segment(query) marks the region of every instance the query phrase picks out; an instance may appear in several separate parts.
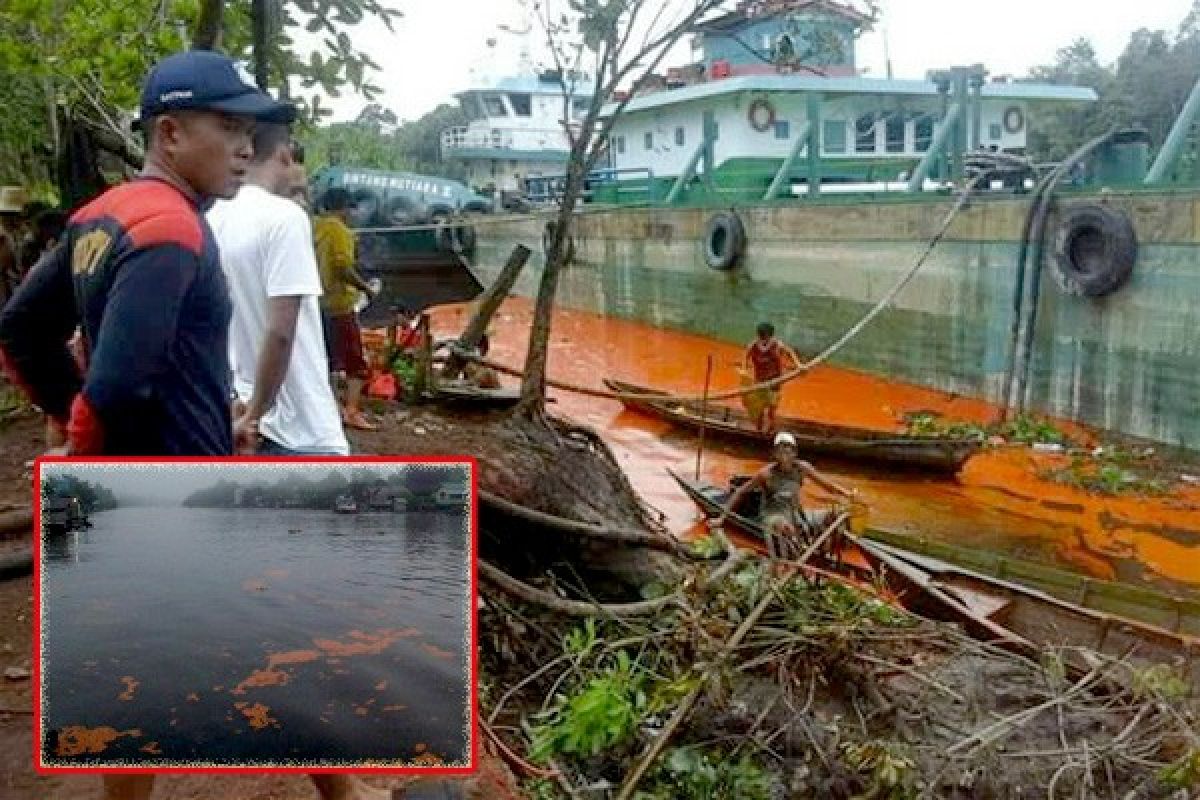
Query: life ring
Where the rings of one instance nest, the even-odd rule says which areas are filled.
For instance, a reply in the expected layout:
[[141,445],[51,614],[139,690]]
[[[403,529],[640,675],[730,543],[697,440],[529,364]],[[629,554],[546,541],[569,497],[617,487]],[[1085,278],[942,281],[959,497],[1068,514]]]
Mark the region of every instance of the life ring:
[[1025,126],[1025,116],[1023,110],[1017,106],[1010,106],[1004,111],[1003,118],[1003,122],[1004,130],[1010,134],[1017,134],[1024,130]]
[[776,111],[768,99],[764,97],[758,97],[750,105],[747,112],[749,123],[754,130],[761,133],[769,131],[774,127],[776,120]]
[[[557,224],[556,220],[551,220],[546,223],[543,231],[542,244],[542,248],[544,256],[549,257],[552,240],[556,232]],[[576,254],[575,243],[573,237],[568,234],[565,239],[565,257],[563,261],[563,267],[574,262]]]
[[1068,209],[1055,237],[1054,253],[1057,282],[1066,294],[1077,296],[1098,297],[1110,294],[1126,283],[1132,274],[1138,256],[1138,244],[1135,229],[1129,216],[1122,211],[1095,205],[1085,205]]
[[707,224],[705,235],[705,262],[711,268],[718,270],[728,270],[738,265],[742,259],[747,241],[744,227],[739,217],[734,212],[721,212],[714,215]]

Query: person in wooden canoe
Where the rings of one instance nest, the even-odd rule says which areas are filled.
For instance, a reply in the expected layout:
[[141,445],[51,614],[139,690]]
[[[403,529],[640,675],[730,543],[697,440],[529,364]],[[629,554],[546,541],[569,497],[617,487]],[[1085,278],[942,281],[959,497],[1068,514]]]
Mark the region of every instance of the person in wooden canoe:
[[792,434],[784,432],[774,438],[774,461],[759,470],[751,479],[740,486],[728,500],[713,527],[722,527],[726,518],[752,490],[759,489],[763,492],[761,519],[767,535],[768,552],[771,556],[797,554],[797,544],[821,534],[834,519],[837,511],[833,509],[818,511],[804,509],[802,503],[802,488],[806,478],[827,491],[853,501],[859,497],[858,491],[844,488],[824,477],[809,463],[799,459],[797,442]]
[[[775,328],[771,322],[763,322],[756,327],[757,338],[748,345],[743,358],[742,373],[744,379],[751,379],[755,385],[772,380],[784,374],[785,359],[790,359],[794,368],[800,368],[800,360],[793,351],[775,337]],[[744,395],[744,404],[757,429],[763,432],[769,432],[775,428],[777,409],[780,403],[781,386],[770,389],[760,389]]]

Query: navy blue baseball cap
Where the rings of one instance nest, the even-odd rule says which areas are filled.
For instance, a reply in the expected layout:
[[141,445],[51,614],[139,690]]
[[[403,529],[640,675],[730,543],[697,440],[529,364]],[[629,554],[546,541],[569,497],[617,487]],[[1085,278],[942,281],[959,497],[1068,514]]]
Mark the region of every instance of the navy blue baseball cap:
[[267,122],[285,124],[295,120],[296,112],[295,106],[277,101],[244,77],[233,60],[224,54],[211,51],[195,50],[174,54],[162,60],[151,70],[144,84],[141,99],[139,123],[166,112],[188,110],[207,110],[247,116]]

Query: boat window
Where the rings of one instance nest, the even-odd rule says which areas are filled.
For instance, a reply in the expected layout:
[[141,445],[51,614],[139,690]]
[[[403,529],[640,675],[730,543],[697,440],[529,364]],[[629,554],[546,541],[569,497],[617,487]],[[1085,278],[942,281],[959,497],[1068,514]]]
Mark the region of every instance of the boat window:
[[469,120],[476,120],[484,117],[483,111],[477,96],[473,95],[467,95],[462,98],[461,102],[463,110]]
[[886,153],[903,153],[905,150],[905,145],[906,123],[904,117],[898,114],[895,114],[888,117],[885,127]]
[[508,115],[502,98],[496,95],[485,95],[482,97],[487,116],[492,117],[504,117]]
[[576,114],[585,114],[590,108],[591,102],[591,98],[587,97],[572,97],[572,111]]
[[825,152],[833,154],[841,154],[846,152],[847,143],[846,138],[846,120],[824,120],[822,135]]
[[775,139],[786,140],[790,138],[790,122],[786,120],[777,120],[774,125],[775,135]]
[[876,137],[876,118],[872,112],[858,117],[855,123],[856,141],[856,153],[875,153],[877,148]]
[[1000,141],[1003,137],[1001,125],[997,123],[994,123],[989,125],[989,139],[993,141]]
[[644,149],[649,150],[653,149],[653,132],[647,132],[644,136]]
[[509,102],[515,115],[526,117],[531,116],[532,112],[532,104],[531,95],[526,93],[508,93]]
[[615,145],[615,149],[617,154],[625,154],[625,138],[622,134],[621,136],[616,136],[613,140]]
[[926,115],[917,119],[914,126],[915,134],[915,151],[919,153],[927,152],[931,148],[934,132],[934,120],[932,116]]
[[675,131],[675,145],[681,147],[685,146],[686,140],[686,135],[685,128],[681,127],[677,127]]

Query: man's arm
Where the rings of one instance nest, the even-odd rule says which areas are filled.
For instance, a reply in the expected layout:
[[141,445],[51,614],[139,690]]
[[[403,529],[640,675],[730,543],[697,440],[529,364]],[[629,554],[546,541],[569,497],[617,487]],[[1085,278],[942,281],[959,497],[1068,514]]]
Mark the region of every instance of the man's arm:
[[747,494],[755,488],[765,485],[766,472],[769,466],[755,473],[753,477],[736,490],[724,506],[720,515],[716,520],[715,527],[722,527],[727,516],[734,512],[738,505]]
[[251,450],[255,441],[258,422],[274,405],[278,392],[286,377],[293,347],[297,322],[303,298],[299,296],[283,296],[268,298],[267,329],[259,354],[253,392],[245,409],[235,422],[234,431],[239,450]]
[[857,492],[843,487],[828,480],[807,462],[800,462],[799,466],[805,475],[815,483],[827,491],[847,498],[851,498],[857,496]]
[[345,282],[370,295],[374,294],[373,289],[357,269],[356,263],[356,251],[354,233],[347,228],[342,227],[337,230],[331,241],[331,254],[335,271]]
[[199,253],[179,244],[165,243],[135,251],[116,266],[117,273],[108,293],[103,319],[92,349],[92,356],[82,393],[73,406],[69,430],[71,453],[98,453],[108,438],[136,441],[145,424],[152,424],[161,412],[156,399],[157,380],[168,367],[183,299],[193,282],[199,265]]
[[790,359],[793,365],[792,369],[796,370],[800,370],[804,368],[804,365],[796,353],[787,345],[780,341],[780,346],[783,354],[789,359]]
[[322,290],[314,252],[311,225],[307,217],[297,207],[295,215],[283,215],[270,234],[262,267],[267,296],[267,323],[265,336],[258,352],[253,390],[246,406],[235,420],[234,431],[238,451],[253,452],[257,444],[258,422],[274,406],[279,391],[286,379],[296,334],[299,315],[305,296],[320,297]]
[[73,397],[79,392],[82,382],[78,367],[67,345],[78,323],[78,318],[66,243],[58,246],[32,269],[0,316],[0,361],[13,381],[56,423],[65,427]]

